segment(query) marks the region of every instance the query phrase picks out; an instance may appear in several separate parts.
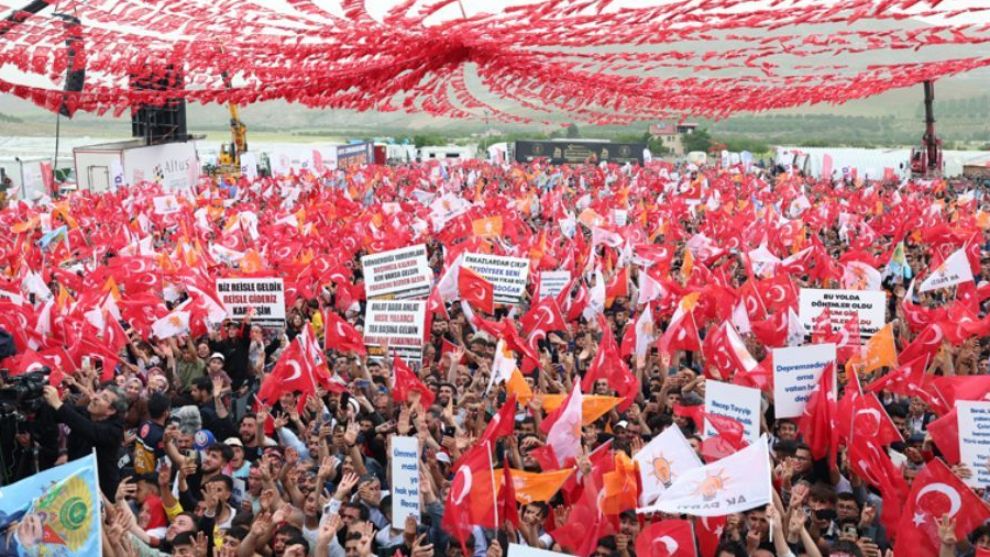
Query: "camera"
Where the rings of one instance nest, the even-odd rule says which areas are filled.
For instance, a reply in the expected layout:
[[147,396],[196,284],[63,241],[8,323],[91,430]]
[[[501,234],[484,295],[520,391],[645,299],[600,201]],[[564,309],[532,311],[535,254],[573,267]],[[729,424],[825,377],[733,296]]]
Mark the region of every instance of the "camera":
[[0,389],[0,411],[6,413],[19,412],[37,412],[44,404],[42,396],[44,387],[48,384],[48,378],[51,372],[50,368],[44,366],[42,369],[10,377],[6,373],[2,373],[3,379],[3,385]]

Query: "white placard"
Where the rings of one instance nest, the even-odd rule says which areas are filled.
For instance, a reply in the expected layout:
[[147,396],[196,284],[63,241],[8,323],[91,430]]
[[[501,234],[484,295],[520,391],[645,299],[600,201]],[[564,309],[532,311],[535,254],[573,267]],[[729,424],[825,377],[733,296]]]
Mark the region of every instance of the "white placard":
[[414,369],[421,367],[425,321],[426,301],[400,301],[368,300],[366,307],[364,326],[364,341],[370,357],[379,361],[385,357],[384,346],[387,342],[389,349],[388,358],[397,355]]
[[960,462],[968,467],[972,473],[971,477],[963,480],[969,487],[980,488],[990,486],[990,473],[986,465],[990,458],[990,402],[962,401],[956,401],[960,452]]
[[568,554],[539,549],[519,544],[510,543],[508,548],[507,557],[555,557],[566,556]]
[[[787,418],[801,416],[811,395],[817,386],[825,365],[830,363],[834,364],[836,359],[836,344],[819,344],[772,349],[774,392],[774,410],[776,418]],[[837,382],[833,380],[832,387],[833,394],[837,394]]]
[[494,300],[498,303],[515,304],[519,303],[527,285],[530,263],[528,259],[514,257],[469,253],[464,253],[462,264],[474,271],[493,284],[494,290]]
[[540,273],[540,286],[538,295],[538,299],[541,300],[547,297],[555,297],[564,289],[571,279],[571,272],[566,271],[544,271]]
[[404,248],[363,256],[361,261],[365,283],[365,289],[368,299],[383,298],[400,299],[423,299],[429,295],[431,278],[431,274],[427,259],[427,252],[424,243]]
[[831,320],[833,331],[839,330],[854,314],[858,314],[862,338],[872,337],[886,322],[886,294],[882,291],[827,289],[813,289],[801,288],[799,296],[799,314],[800,320],[806,331],[810,333],[816,318],[823,312],[826,307],[830,308]]
[[264,325],[284,325],[285,319],[285,302],[283,278],[225,278],[216,280],[217,292],[227,312],[228,318],[240,320],[245,317],[249,308],[254,308],[254,312],[251,318],[252,322]]
[[392,501],[392,519],[394,524],[404,524],[407,516],[413,515],[418,520],[420,516],[419,476],[419,446],[417,437],[401,436],[392,436],[391,441],[391,450],[390,459],[391,463]]
[[[741,423],[744,429],[743,437],[748,443],[753,444],[757,442],[760,436],[761,392],[757,389],[716,381],[707,381],[705,391],[705,412],[712,414],[731,418]],[[717,432],[707,420],[705,420],[704,438],[710,438],[716,436]]]

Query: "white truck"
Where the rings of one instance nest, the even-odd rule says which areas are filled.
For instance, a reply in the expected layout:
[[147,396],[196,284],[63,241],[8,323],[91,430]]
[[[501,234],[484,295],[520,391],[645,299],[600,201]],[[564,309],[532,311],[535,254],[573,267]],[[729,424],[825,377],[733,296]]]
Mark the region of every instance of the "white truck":
[[78,147],[73,149],[77,186],[80,191],[112,191],[120,187],[146,181],[159,183],[165,190],[178,190],[192,188],[199,179],[201,168],[193,141],[146,145],[143,138],[136,138],[131,140]]

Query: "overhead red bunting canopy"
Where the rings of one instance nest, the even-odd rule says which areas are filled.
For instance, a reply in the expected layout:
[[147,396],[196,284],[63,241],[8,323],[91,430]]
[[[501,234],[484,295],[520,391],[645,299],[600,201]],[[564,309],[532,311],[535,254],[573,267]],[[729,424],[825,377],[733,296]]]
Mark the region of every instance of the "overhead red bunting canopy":
[[[990,65],[990,6],[963,5],[964,0],[673,0],[646,7],[626,7],[610,0],[552,0],[512,6],[495,13],[473,13],[480,3],[465,0],[470,9],[461,17],[455,0],[400,0],[381,17],[372,17],[361,0],[344,0],[337,10],[329,10],[322,0],[60,0],[33,15],[16,12],[26,0],[0,0],[0,17],[12,14],[0,27],[0,90],[47,108],[120,113],[138,104],[159,104],[177,96],[198,103],[253,102],[280,99],[312,107],[417,112],[459,118],[489,117],[507,121],[543,120],[552,114],[599,124],[619,124],[680,114],[722,117],[741,111],[759,111],[816,103],[839,103]],[[166,92],[134,91],[131,76],[159,78],[169,66],[182,69],[183,87]],[[85,85],[80,93],[62,93],[70,58],[67,41],[82,40],[71,62],[75,69],[86,68]],[[82,22],[74,26],[57,10]],[[453,10],[457,17],[439,18]]]

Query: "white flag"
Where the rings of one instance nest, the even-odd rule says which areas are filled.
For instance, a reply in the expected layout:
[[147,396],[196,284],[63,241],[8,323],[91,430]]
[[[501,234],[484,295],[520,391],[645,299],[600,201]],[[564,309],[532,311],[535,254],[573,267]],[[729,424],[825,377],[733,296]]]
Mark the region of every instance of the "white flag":
[[642,486],[640,501],[641,506],[651,504],[685,472],[703,465],[701,461],[678,427],[670,425],[659,435],[655,437],[634,456],[633,460],[639,463],[639,470]]
[[157,337],[159,340],[173,337],[189,331],[190,311],[174,311],[151,324],[153,336]]
[[759,441],[723,459],[682,473],[664,493],[662,498],[654,505],[637,509],[638,514],[661,512],[672,514],[686,514],[694,516],[719,516],[741,512],[764,506],[771,502],[771,471],[767,438],[764,434]]
[[844,272],[842,279],[843,287],[852,290],[882,290],[882,274],[876,269],[865,263],[857,261],[850,261],[845,265]]
[[973,278],[970,265],[965,252],[965,248],[961,248],[952,254],[924,280],[919,288],[918,292],[926,292],[955,285],[969,281],[973,281]]

